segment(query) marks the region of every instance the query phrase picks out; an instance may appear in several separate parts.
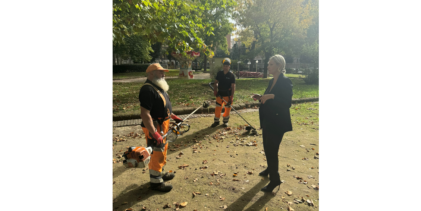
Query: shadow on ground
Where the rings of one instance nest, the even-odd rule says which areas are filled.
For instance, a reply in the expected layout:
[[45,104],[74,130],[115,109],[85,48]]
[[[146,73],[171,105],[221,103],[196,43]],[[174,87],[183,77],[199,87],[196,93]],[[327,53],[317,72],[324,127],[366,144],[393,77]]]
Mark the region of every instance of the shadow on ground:
[[244,209],[247,205],[250,201],[251,202],[255,195],[260,192],[262,188],[268,184],[269,180],[267,177],[263,177],[265,178],[262,180],[252,188],[230,205],[228,206],[226,210],[229,211],[235,211],[244,210],[248,211],[261,210],[264,205],[272,199],[275,195],[271,193],[266,193],[255,202],[249,207],[250,208]]
[[147,183],[140,185],[142,186],[136,185],[134,184],[127,187],[123,192],[123,194],[121,194],[117,197],[114,200],[113,206],[113,210],[125,210],[128,208],[132,207],[132,208],[138,203],[145,200],[154,195],[162,195],[166,193],[152,190],[149,189],[150,185],[149,182]]

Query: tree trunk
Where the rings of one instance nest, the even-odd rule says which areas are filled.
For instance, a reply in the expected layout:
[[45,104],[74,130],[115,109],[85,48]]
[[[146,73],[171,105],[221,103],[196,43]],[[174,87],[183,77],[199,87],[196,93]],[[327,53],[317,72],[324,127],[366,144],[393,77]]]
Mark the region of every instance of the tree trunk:
[[267,78],[268,76],[267,70],[268,64],[269,59],[272,55],[271,51],[273,50],[271,50],[267,51],[266,49],[264,54],[265,54],[264,64],[263,77],[263,78]]
[[204,55],[205,59],[204,57],[204,72],[206,72],[207,68],[207,57],[208,56]]

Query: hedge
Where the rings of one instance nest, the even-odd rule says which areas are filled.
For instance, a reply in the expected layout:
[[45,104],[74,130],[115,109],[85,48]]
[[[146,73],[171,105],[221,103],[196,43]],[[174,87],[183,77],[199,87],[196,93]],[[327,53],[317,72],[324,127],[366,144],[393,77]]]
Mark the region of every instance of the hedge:
[[113,73],[119,73],[136,72],[146,72],[146,70],[149,65],[150,64],[123,64],[121,65],[113,65]]

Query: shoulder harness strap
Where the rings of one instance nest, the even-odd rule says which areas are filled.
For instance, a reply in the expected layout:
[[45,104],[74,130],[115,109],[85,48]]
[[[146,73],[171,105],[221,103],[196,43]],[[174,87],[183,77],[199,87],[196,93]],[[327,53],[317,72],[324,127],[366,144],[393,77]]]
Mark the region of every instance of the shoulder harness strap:
[[148,85],[153,87],[161,97],[164,103],[164,107],[166,107],[166,102],[165,98],[162,94],[156,87],[149,83],[145,83],[144,85]]

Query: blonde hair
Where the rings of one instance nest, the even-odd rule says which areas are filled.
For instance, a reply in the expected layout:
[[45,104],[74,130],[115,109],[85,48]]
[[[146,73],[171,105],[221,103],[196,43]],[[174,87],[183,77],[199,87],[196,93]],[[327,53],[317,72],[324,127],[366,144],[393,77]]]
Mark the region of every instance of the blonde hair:
[[280,65],[280,69],[276,70],[279,72],[284,74],[286,72],[285,68],[286,64],[285,60],[283,56],[279,54],[277,54],[275,55],[271,57],[270,57],[269,61],[273,61],[278,65]]

